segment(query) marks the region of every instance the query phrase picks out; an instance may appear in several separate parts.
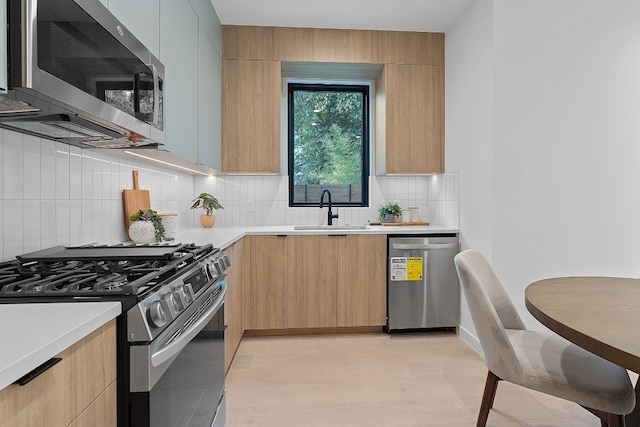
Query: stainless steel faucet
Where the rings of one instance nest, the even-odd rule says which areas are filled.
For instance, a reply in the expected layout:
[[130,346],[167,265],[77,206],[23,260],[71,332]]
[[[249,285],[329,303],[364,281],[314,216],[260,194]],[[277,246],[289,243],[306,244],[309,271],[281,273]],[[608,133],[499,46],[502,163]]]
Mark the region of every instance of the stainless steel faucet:
[[327,189],[326,189],[322,191],[320,201],[320,208],[324,208],[324,199],[325,193],[328,194],[328,213],[327,215],[328,221],[327,225],[333,225],[332,223],[334,218],[338,218],[338,214],[333,214],[332,211],[332,203],[331,192]]

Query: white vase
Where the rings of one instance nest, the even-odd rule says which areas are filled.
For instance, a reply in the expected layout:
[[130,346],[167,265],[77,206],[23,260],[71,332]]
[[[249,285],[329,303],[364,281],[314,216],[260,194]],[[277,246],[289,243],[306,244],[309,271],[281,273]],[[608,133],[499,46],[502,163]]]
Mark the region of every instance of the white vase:
[[134,243],[139,244],[147,244],[152,243],[156,241],[155,234],[155,228],[152,221],[133,221],[130,226],[128,232],[129,236]]

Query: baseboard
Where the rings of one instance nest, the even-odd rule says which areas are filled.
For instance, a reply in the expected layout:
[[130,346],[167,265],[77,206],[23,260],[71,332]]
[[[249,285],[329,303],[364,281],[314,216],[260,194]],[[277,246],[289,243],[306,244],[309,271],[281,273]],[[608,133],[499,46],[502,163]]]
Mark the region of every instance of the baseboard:
[[458,335],[462,341],[466,343],[475,351],[481,356],[483,355],[482,349],[478,338],[473,335],[468,331],[461,326],[458,329]]

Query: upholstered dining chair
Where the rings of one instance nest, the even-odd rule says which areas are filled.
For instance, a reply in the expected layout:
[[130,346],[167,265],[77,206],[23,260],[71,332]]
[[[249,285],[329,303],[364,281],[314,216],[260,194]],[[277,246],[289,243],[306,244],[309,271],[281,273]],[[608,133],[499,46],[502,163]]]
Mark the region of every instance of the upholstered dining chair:
[[602,426],[624,426],[624,415],[630,413],[635,406],[635,394],[628,374],[625,369],[587,351],[554,334],[527,330],[514,305],[487,260],[476,250],[466,250],[456,255],[454,260],[460,281],[483,352],[484,362],[489,370],[477,422],[478,427],[485,427],[494,399],[498,383],[502,380],[577,403],[600,418]]

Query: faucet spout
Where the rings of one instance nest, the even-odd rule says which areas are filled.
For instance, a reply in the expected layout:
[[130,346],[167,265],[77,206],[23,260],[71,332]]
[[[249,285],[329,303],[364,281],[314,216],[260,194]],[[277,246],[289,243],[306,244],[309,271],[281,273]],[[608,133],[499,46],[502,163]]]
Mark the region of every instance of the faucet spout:
[[322,191],[320,199],[320,203],[319,207],[323,209],[324,205],[325,194],[327,194],[328,198],[328,206],[327,221],[327,225],[333,225],[332,223],[334,218],[338,218],[338,214],[333,214],[332,209],[332,203],[331,192],[327,189],[326,189]]

